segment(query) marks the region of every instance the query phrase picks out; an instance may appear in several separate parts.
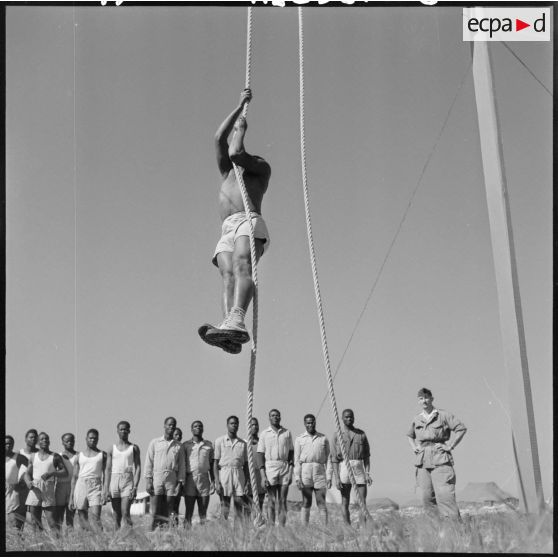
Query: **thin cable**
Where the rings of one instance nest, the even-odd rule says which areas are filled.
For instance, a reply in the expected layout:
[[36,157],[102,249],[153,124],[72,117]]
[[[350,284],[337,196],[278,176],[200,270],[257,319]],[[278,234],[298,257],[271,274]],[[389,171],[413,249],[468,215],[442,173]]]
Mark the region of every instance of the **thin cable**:
[[[302,8],[298,6],[299,34],[299,70],[300,92],[300,124],[301,158],[302,179],[309,249],[319,323],[324,363],[332,411],[335,421],[338,441],[349,476],[351,484],[355,489],[357,485],[353,469],[349,459],[344,439],[342,434],[335,396],[326,333],[325,322],[322,305],[314,246],[311,221],[306,162],[304,103],[304,42],[303,13]],[[365,501],[360,492],[356,490],[357,498],[361,507],[362,512],[365,517],[370,517]]]
[[501,43],[519,62],[529,73],[543,88],[552,98],[553,94],[544,84],[530,69],[520,58],[507,44],[507,43],[502,41]]
[[78,437],[78,378],[77,355],[77,243],[78,239],[77,224],[77,161],[76,106],[76,33],[75,4],[73,7],[73,183],[74,205],[74,348],[74,402],[75,424],[75,436]]
[[[412,205],[419,187],[449,120],[450,116],[468,75],[472,65],[471,61],[454,96],[442,125],[423,167],[408,203],[386,253],[374,282],[363,307],[350,335],[347,344],[335,371],[334,379],[338,373],[357,330],[379,281],[393,248],[402,229]],[[327,398],[327,392],[323,398],[317,413],[319,415]]]

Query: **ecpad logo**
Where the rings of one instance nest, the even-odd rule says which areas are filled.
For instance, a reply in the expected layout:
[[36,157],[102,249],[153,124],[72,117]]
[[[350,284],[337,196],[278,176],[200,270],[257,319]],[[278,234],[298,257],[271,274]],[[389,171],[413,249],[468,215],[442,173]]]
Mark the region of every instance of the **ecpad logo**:
[[550,41],[550,30],[551,20],[550,8],[463,8],[463,41]]

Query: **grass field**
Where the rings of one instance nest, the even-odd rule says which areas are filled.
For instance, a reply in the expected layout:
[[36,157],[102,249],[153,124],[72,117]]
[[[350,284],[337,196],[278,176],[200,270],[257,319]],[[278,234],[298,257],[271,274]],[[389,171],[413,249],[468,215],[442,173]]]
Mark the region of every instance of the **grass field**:
[[86,551],[209,552],[296,552],[331,552],[448,553],[504,553],[553,554],[553,515],[550,511],[539,517],[525,516],[515,513],[492,513],[480,515],[464,515],[462,523],[434,521],[424,516],[404,517],[398,513],[373,515],[373,520],[359,527],[358,519],[352,527],[344,527],[337,506],[329,506],[330,516],[329,526],[323,527],[317,521],[317,514],[313,508],[309,528],[301,525],[297,511],[289,511],[286,527],[265,527],[256,528],[251,525],[239,525],[214,519],[203,526],[194,524],[189,530],[182,527],[159,529],[154,532],[148,532],[149,516],[134,519],[134,528],[115,532],[110,514],[103,515],[104,531],[92,533],[77,529],[64,532],[58,539],[47,532],[37,533],[26,527],[22,535],[9,529],[6,536],[6,552],[35,552],[49,551],[82,552]]

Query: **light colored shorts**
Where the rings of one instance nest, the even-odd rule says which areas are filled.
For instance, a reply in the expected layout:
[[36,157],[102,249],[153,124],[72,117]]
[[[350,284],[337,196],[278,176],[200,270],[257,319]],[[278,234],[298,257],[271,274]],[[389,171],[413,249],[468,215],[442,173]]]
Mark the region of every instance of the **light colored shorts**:
[[171,496],[178,496],[178,482],[177,473],[174,471],[166,471],[159,473],[154,473],[153,481],[154,491],[154,495],[158,496],[162,495]]
[[210,478],[209,473],[188,473],[185,482],[184,492],[185,496],[198,497],[198,496],[205,497],[210,496]]
[[92,506],[102,506],[102,492],[101,479],[96,477],[78,477],[74,491],[74,504],[77,510],[85,510]]
[[288,485],[289,475],[289,466],[287,461],[277,461],[265,460],[265,470],[267,479],[271,486],[283,485]]
[[17,490],[17,485],[11,484],[6,483],[5,488],[5,514],[11,513],[17,511],[20,505],[20,501],[19,494]]
[[[223,221],[222,226],[222,235],[216,246],[213,258],[212,263],[217,266],[217,254],[221,252],[233,252],[236,239],[240,236],[250,236],[250,227],[244,211],[232,214]],[[251,212],[252,219],[252,223],[254,230],[254,237],[264,241],[263,248],[265,254],[270,245],[270,239],[268,229],[262,216],[255,212]]]
[[[357,485],[366,485],[366,475],[363,460],[350,460],[350,461],[355,479]],[[344,461],[340,462],[339,472],[340,482],[343,484],[351,484],[351,482],[347,467]]]
[[55,493],[55,483],[52,481],[48,482],[42,481],[33,481],[33,488],[30,490],[26,500],[26,506],[33,506],[42,507],[44,508],[56,506]]
[[109,492],[110,490],[110,496],[114,498],[130,498],[133,487],[133,472],[126,472],[124,473],[112,473],[111,476]]
[[71,482],[61,482],[57,480],[55,491],[55,496],[56,506],[66,506],[70,503],[71,486]]
[[223,495],[228,497],[233,496],[245,496],[245,480],[243,468],[238,468],[225,466],[220,469],[219,478],[223,491]]
[[326,465],[319,463],[301,463],[301,480],[304,487],[319,489],[323,489],[327,488],[326,473]]

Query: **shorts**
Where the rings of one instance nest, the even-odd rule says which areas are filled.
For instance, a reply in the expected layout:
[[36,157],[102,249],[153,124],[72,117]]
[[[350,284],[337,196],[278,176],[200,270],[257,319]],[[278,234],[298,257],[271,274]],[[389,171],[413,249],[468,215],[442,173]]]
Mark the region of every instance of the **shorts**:
[[[357,485],[366,485],[366,474],[364,468],[364,464],[363,460],[349,460],[352,467],[353,472],[355,479]],[[347,467],[344,461],[340,462],[339,472],[340,482],[343,484],[351,484],[351,482]]]
[[53,507],[56,505],[55,492],[55,482],[33,481],[33,486],[29,493],[25,502],[27,506],[33,506],[46,508],[49,507]]
[[227,497],[234,496],[245,496],[245,480],[243,468],[238,468],[225,466],[220,469],[219,475],[220,483],[222,487],[223,495]]
[[166,496],[178,496],[178,482],[177,473],[174,471],[164,471],[160,473],[154,473],[153,482],[155,496],[165,495]]
[[[222,232],[221,237],[216,246],[212,262],[217,267],[217,255],[221,252],[233,252],[236,239],[240,236],[250,236],[250,227],[244,211],[232,214],[222,222]],[[252,223],[254,230],[254,237],[264,241],[263,248],[265,254],[270,244],[269,233],[263,217],[257,213],[251,211]]]
[[111,473],[110,486],[109,490],[111,498],[129,498],[131,495],[133,487],[133,472],[129,472],[119,473]]
[[210,494],[210,478],[209,473],[188,473],[186,478],[184,490],[184,495],[191,497],[208,497]]
[[96,477],[78,477],[74,491],[74,504],[77,510],[85,510],[89,507],[94,506],[102,506],[102,492],[101,479]]
[[17,485],[11,484],[6,483],[5,488],[5,514],[16,512],[20,505],[20,501],[19,494],[17,490]]
[[326,473],[326,465],[319,463],[312,462],[310,463],[301,463],[301,480],[304,487],[319,489],[323,489],[327,488]]
[[71,482],[63,482],[57,481],[55,491],[55,498],[56,506],[66,506],[69,504],[70,500],[71,486]]
[[265,470],[267,479],[271,486],[275,486],[280,485],[284,486],[289,484],[290,475],[289,466],[287,461],[277,461],[265,460]]

